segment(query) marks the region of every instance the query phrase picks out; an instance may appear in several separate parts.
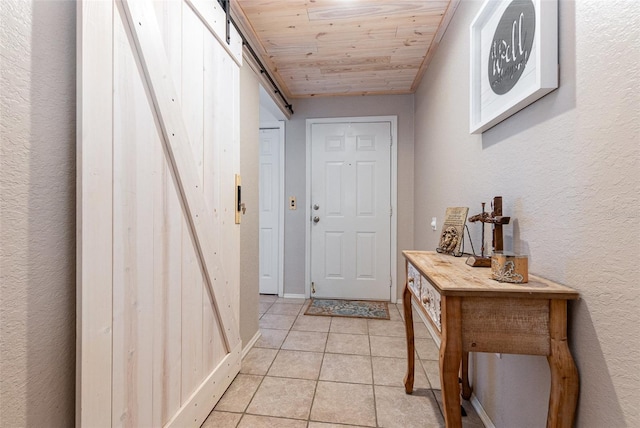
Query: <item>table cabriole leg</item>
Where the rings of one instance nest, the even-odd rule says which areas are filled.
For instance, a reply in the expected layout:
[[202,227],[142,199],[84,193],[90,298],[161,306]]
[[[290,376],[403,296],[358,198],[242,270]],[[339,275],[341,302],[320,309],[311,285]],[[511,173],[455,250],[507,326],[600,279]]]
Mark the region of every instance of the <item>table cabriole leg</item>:
[[413,392],[415,360],[415,346],[411,300],[412,296],[407,282],[403,294],[403,305],[405,325],[407,345],[407,361],[408,363],[406,375],[404,379],[405,390],[406,394],[410,394]]
[[439,355],[439,359],[443,405],[446,427],[449,428],[461,428],[460,395],[460,390],[458,382],[458,377],[462,356],[462,344],[461,333],[462,329],[461,310],[461,298],[455,297],[443,296],[441,301],[442,315],[442,337]]
[[578,372],[568,346],[567,337],[567,300],[550,300],[550,319],[549,326],[551,346],[551,354],[547,357],[550,368],[551,376],[551,387],[547,423],[547,428],[568,428],[573,426],[579,388]]

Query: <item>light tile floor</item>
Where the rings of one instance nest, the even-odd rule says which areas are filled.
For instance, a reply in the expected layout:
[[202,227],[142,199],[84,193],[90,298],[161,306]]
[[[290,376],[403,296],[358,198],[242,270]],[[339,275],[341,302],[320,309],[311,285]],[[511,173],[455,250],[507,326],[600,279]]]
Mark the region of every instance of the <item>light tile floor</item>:
[[[387,321],[304,315],[308,301],[301,299],[284,299],[266,295],[260,295],[260,321],[261,337],[243,360],[240,372],[202,426],[206,428],[290,428],[373,427],[404,428],[444,427],[439,379],[438,350],[424,325],[418,321],[414,326],[416,338],[416,360],[414,390],[412,395],[405,394],[403,384],[406,367],[406,347],[402,308],[395,305],[389,305],[391,319]],[[468,416],[462,418],[464,427],[473,428],[484,426],[469,402],[461,400]]]

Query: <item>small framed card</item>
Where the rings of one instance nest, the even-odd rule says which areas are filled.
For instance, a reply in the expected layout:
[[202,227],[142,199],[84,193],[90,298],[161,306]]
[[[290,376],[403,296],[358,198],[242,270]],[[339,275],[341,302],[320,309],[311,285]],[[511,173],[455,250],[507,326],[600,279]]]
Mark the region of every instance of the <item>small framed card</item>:
[[438,247],[436,249],[437,252],[451,254],[458,257],[462,255],[462,251],[460,250],[464,237],[464,230],[469,208],[467,207],[450,207],[447,208]]

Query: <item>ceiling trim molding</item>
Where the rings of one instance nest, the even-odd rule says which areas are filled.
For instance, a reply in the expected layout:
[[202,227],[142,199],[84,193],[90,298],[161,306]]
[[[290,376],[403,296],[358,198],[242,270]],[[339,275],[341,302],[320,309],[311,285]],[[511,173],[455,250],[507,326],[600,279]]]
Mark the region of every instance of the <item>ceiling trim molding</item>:
[[411,87],[411,93],[415,92],[418,88],[429,64],[433,58],[453,16],[461,0],[451,0],[446,11],[443,15],[441,22],[432,42],[419,69],[415,79]]
[[235,1],[231,1],[231,17],[239,31],[242,35],[246,44],[259,56],[266,70],[273,78],[279,91],[287,98],[293,98],[288,89],[278,74],[273,72],[274,68],[274,64],[268,60],[268,56],[263,46],[258,39],[254,29],[251,25],[240,5]]
[[263,71],[263,69],[246,46],[243,46],[243,58],[244,64],[250,67],[255,74],[259,82],[265,90],[265,91],[270,97],[288,120],[292,117],[292,113],[288,108],[282,97],[278,96],[273,86]]

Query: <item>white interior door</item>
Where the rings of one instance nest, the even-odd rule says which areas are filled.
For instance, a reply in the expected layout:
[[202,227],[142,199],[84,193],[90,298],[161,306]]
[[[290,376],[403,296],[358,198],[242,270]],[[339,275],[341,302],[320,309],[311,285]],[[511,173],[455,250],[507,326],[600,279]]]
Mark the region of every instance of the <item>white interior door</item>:
[[311,267],[312,297],[390,300],[391,273],[391,122],[354,122],[350,123],[315,123],[311,125],[311,244]]
[[280,232],[279,221],[281,206],[280,183],[280,155],[281,143],[280,139],[281,133],[279,128],[271,128],[267,129],[260,129],[259,204],[259,290],[261,294],[278,294],[280,277],[279,272],[279,244]]

